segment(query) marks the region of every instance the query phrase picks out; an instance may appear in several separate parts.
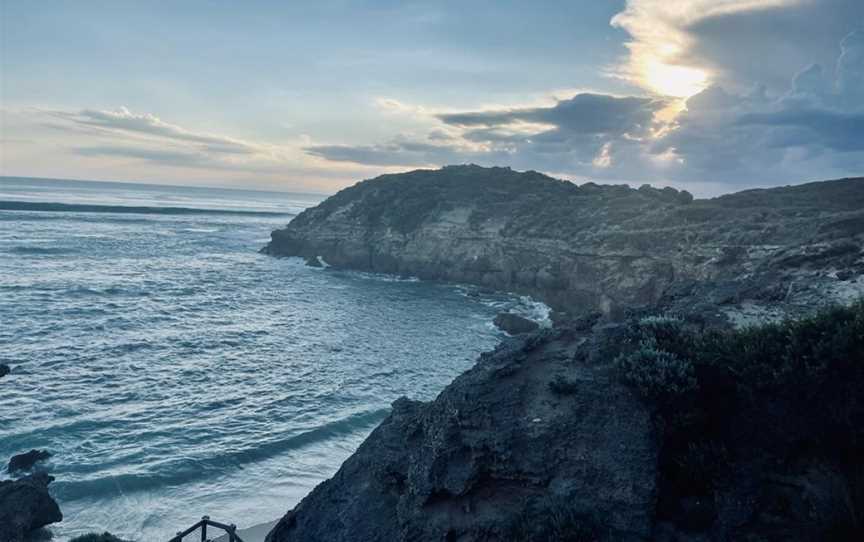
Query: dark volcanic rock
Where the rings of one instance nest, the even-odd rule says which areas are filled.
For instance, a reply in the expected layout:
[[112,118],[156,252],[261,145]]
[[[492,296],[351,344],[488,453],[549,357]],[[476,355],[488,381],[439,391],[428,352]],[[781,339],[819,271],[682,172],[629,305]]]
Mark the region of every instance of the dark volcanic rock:
[[31,531],[62,520],[62,514],[57,504],[48,492],[48,486],[54,478],[44,473],[38,473],[13,481],[0,481],[0,542],[16,542],[23,541],[26,534]]
[[96,533],[92,533],[76,537],[69,542],[130,542],[119,538],[107,532],[104,532],[100,534]]
[[11,372],[11,368],[6,364],[0,364],[0,378],[6,376]]
[[307,266],[319,268],[323,267],[323,265],[317,256],[310,256],[306,258],[305,262]]
[[28,452],[16,455],[10,459],[7,470],[10,473],[23,470],[30,470],[37,462],[44,461],[51,457],[51,455],[48,451],[32,449]]
[[[554,540],[602,526],[596,534],[602,540],[645,540],[650,533],[654,505],[657,451],[649,413],[637,399],[610,374],[610,366],[573,361],[582,341],[547,332],[521,340],[512,338],[491,354],[484,355],[475,367],[455,380],[433,403],[423,403],[400,399],[393,404],[393,412],[369,437],[333,478],[320,485],[272,529],[267,542],[417,541]],[[549,383],[566,372],[572,387],[567,394],[554,393]]]
[[494,325],[511,335],[515,335],[534,332],[539,328],[539,324],[531,320],[512,313],[499,313],[494,319]]

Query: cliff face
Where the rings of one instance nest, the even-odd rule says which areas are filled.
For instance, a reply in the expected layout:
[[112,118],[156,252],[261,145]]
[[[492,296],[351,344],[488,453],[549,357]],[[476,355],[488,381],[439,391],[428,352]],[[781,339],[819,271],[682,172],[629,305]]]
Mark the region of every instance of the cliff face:
[[748,191],[709,200],[694,200],[687,192],[646,187],[636,190],[623,186],[576,185],[534,172],[519,173],[505,168],[455,166],[433,171],[423,170],[368,180],[344,190],[295,218],[286,228],[275,231],[264,251],[272,255],[320,258],[332,266],[475,284],[535,296],[559,311],[575,314],[596,310],[612,315],[625,308],[695,298],[738,314],[765,311],[782,301],[787,308],[840,299],[863,286],[858,278],[864,269],[861,248],[864,231],[864,179],[851,179],[784,188]]
[[[644,540],[652,529],[658,450],[648,410],[615,377],[610,364],[582,364],[574,372],[573,359],[582,341],[572,334],[555,338],[548,334],[523,342],[514,338],[482,358],[475,367],[455,380],[433,403],[423,403],[400,399],[394,403],[392,413],[345,463],[334,478],[322,484],[274,528],[267,540],[317,542],[462,540],[563,540],[571,534],[594,532],[601,517],[607,540]],[[567,376],[567,385],[556,389],[554,383]]]
[[396,400],[391,413],[330,480],[319,485],[269,532],[267,542],[419,542],[448,541],[615,542],[626,541],[695,542],[737,540],[760,542],[856,542],[864,538],[864,400],[864,303],[793,323],[739,331],[719,331],[703,325],[696,313],[692,319],[637,315],[617,324],[590,317],[524,338],[511,338],[452,383],[431,403]]
[[560,312],[558,326],[523,339],[508,340],[428,403],[398,400],[392,412],[332,478],[320,485],[270,531],[267,541],[551,541],[860,540],[864,532],[864,469],[864,402],[859,398],[864,379],[864,304],[800,324],[731,333],[730,326],[811,313],[822,305],[851,301],[864,294],[864,178],[746,192],[703,201],[671,189],[577,186],[536,173],[466,166],[380,177],[346,189],[274,232],[265,253],[322,260],[333,266],[455,281],[534,295]]

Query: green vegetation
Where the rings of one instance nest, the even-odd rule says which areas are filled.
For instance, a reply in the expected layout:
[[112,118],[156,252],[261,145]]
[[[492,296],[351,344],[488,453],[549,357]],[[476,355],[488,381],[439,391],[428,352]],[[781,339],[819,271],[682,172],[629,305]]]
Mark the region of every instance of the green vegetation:
[[[852,540],[864,533],[861,517],[864,510],[864,378],[864,301],[849,307],[834,308],[805,319],[734,331],[699,328],[669,316],[644,318],[631,324],[617,361],[623,380],[632,386],[653,409],[662,440],[659,519],[680,517],[685,506],[702,508],[689,516],[696,531],[713,523],[716,497],[744,464],[772,469],[769,475],[796,479],[811,492],[806,498],[843,503],[832,507],[832,531],[818,534],[834,540]],[[762,516],[783,518],[791,530],[794,521],[806,521],[795,502],[805,497],[777,496],[778,503]],[[816,470],[833,472],[843,483],[811,487]]]
[[851,413],[860,414],[864,408],[864,395],[850,385],[864,377],[864,301],[850,307],[834,308],[805,319],[733,331],[703,330],[686,325],[683,320],[667,316],[643,318],[632,325],[626,341],[628,345],[617,361],[623,377],[659,409],[658,414],[665,416],[676,413],[665,411],[664,407],[673,406],[677,409],[701,395],[713,391],[720,384],[716,377],[722,374],[726,384],[733,383],[736,396],[753,399],[759,393],[777,393],[803,401],[816,401],[824,408],[831,407],[832,421],[820,415],[821,422],[852,437],[856,446],[864,444],[864,428],[844,425]]
[[[500,167],[486,168],[473,165],[443,167],[439,170],[418,170],[400,174],[383,175],[342,190],[315,208],[299,215],[294,221],[298,226],[309,223],[347,206],[349,215],[371,227],[386,227],[405,234],[415,231],[430,216],[458,207],[471,207],[470,224],[476,228],[491,218],[507,219],[504,235],[529,235],[544,238],[565,238],[590,230],[602,221],[639,217],[659,207],[686,205],[693,200],[690,194],[669,188],[657,189],[646,186],[637,191],[625,186],[601,186],[590,183],[579,187],[572,183],[555,179],[534,171],[522,172]],[[606,204],[611,200],[617,202],[613,207]]]
[[641,320],[634,330],[637,335],[637,348],[619,356],[617,363],[623,372],[625,380],[632,385],[647,399],[664,404],[695,390],[696,382],[693,366],[686,356],[690,353],[681,348],[669,349],[669,343],[676,344],[684,337],[681,320],[668,317],[649,317]]

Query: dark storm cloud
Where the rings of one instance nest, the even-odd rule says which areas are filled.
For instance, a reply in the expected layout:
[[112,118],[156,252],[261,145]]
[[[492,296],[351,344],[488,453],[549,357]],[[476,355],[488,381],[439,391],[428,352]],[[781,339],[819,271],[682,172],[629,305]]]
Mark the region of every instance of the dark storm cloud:
[[[784,83],[772,89],[764,85],[714,85],[687,100],[685,109],[669,124],[657,121],[657,114],[668,102],[650,98],[581,93],[547,107],[521,107],[439,114],[435,118],[443,124],[425,139],[404,137],[385,144],[368,146],[322,145],[307,148],[307,152],[327,159],[375,165],[406,166],[472,162],[562,173],[578,177],[630,181],[634,183],[666,181],[687,187],[688,183],[712,183],[729,188],[757,184],[784,184],[798,180],[864,175],[864,32],[854,31],[833,37],[833,54],[822,63],[779,62],[792,67],[786,74]],[[762,22],[768,12],[747,12],[747,16]],[[836,5],[857,12],[859,6],[831,0]],[[796,12],[795,21],[809,10]]]
[[450,163],[508,164],[515,167],[542,168],[553,171],[586,170],[605,144],[618,140],[624,145],[624,139],[644,137],[652,123],[652,116],[666,103],[661,100],[582,93],[548,107],[533,107],[441,114],[436,117],[446,125],[462,129],[460,137],[456,138],[440,130],[432,130],[426,140],[398,139],[381,145],[319,145],[305,148],[309,154],[331,160],[383,166],[414,165],[438,165]]
[[669,173],[677,179],[698,178],[733,183],[763,182],[864,174],[864,54],[864,33],[851,32],[837,42],[841,44],[829,69],[815,64],[798,71],[785,93],[772,99],[760,91],[743,94],[728,93],[715,86],[687,101],[688,110],[679,117],[677,129],[652,144],[651,152],[655,155],[674,152],[684,163]]
[[756,125],[768,128],[773,127],[788,129],[797,137],[783,139],[782,133],[768,139],[774,142],[774,146],[786,146],[794,144],[811,146],[820,145],[830,149],[841,151],[864,150],[864,113],[849,113],[837,111],[811,109],[793,110],[765,113],[753,113],[742,116],[738,123],[745,125]]
[[685,29],[692,38],[690,48],[682,55],[681,64],[708,68],[715,73],[715,83],[740,88],[763,84],[775,92],[787,89],[789,75],[810,64],[832,65],[837,58],[838,41],[853,31],[864,27],[864,3],[860,0],[805,0],[774,9],[748,10],[702,18]]
[[641,132],[650,125],[653,114],[665,105],[663,101],[645,98],[621,97],[590,93],[580,93],[569,99],[560,101],[552,107],[527,108],[442,114],[437,117],[446,124],[463,127],[484,127],[489,128],[521,122],[549,125],[561,130],[576,133],[602,135],[618,135]]

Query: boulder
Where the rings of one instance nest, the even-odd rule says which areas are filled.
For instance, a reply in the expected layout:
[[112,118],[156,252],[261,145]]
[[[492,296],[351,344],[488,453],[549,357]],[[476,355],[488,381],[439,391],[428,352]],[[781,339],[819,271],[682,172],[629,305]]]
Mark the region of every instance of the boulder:
[[511,335],[515,335],[534,332],[539,328],[539,323],[512,313],[499,313],[494,320],[494,324],[500,329]]
[[44,461],[51,457],[51,455],[48,451],[31,449],[30,451],[13,456],[9,462],[7,471],[10,473],[21,471],[31,470],[37,462]]
[[100,534],[98,533],[91,533],[73,538],[70,542],[129,542],[119,538],[108,532],[104,532]]
[[322,268],[324,266],[323,265],[320,260],[317,256],[310,256],[305,259],[305,264],[310,267]]
[[29,532],[53,523],[62,521],[63,517],[58,505],[50,495],[48,491],[48,485],[55,479],[44,473],[37,473],[17,480],[0,481],[0,541],[7,542],[21,542]]

